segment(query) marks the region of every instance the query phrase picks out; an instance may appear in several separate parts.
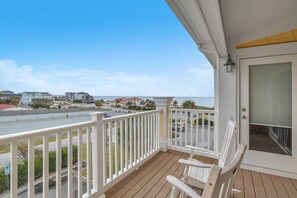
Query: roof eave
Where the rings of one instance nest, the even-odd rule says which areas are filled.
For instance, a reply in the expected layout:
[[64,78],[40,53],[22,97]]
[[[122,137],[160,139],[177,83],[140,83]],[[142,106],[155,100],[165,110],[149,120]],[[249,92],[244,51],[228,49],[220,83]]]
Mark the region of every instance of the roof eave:
[[[194,0],[183,1],[171,0],[165,0],[171,9],[175,14],[179,20],[191,36],[197,45],[204,46],[202,45],[207,45],[209,49],[216,53],[221,57],[227,57],[227,48],[224,30],[222,19],[221,10],[219,1],[215,0],[204,1]],[[202,52],[215,69],[216,66],[216,55],[211,53]]]

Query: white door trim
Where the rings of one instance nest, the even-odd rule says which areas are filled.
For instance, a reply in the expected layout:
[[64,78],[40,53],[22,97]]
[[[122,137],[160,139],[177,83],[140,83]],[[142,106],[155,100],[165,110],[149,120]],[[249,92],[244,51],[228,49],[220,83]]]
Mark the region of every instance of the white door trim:
[[[297,102],[297,91],[294,90],[297,89],[297,55],[295,54],[293,55],[287,55],[264,57],[254,58],[240,59],[239,62],[240,67],[239,78],[239,106],[240,132],[240,142],[248,143],[248,134],[244,131],[248,131],[243,129],[244,122],[241,118],[242,113],[241,108],[243,107],[242,102],[242,98],[249,98],[249,91],[245,92],[242,90],[249,85],[245,85],[241,82],[248,80],[249,77],[245,74],[244,67],[248,67],[248,65],[253,65],[274,63],[283,62],[292,62],[292,84],[292,92],[293,102],[292,106],[293,110],[292,121],[292,156],[288,156],[284,155],[267,153],[258,151],[252,151],[248,149],[242,165],[242,167],[248,169],[267,173],[282,176],[293,178],[297,179],[297,150],[296,146],[297,142],[297,133],[296,129],[297,119],[297,114],[296,107],[297,109],[297,104],[294,104],[294,98]],[[276,168],[270,167],[266,164],[268,163],[274,163],[275,167],[290,166],[290,167],[287,172],[285,167],[283,170]],[[260,158],[264,163],[256,163],[257,159],[259,162]],[[296,166],[296,169],[291,167]],[[291,162],[288,164],[285,162]]]

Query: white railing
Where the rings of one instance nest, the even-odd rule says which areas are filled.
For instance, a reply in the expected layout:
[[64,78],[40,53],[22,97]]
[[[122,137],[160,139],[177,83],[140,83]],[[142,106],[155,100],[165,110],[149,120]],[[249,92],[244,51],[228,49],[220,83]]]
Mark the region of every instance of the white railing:
[[212,110],[185,109],[174,108],[170,108],[169,113],[169,125],[168,129],[169,141],[169,148],[173,149],[185,151],[185,146],[190,145],[199,147],[211,150],[216,150],[215,146],[217,145],[216,139],[218,134],[215,134],[214,125],[215,125],[216,111]]
[[[21,191],[27,190],[27,196],[31,198],[35,197],[35,187],[37,183],[42,183],[43,197],[47,198],[53,194],[49,195],[49,179],[55,180],[56,191],[54,194],[58,197],[63,197],[67,194],[67,198],[78,197],[98,197],[132,171],[136,169],[160,150],[160,110],[155,110],[151,111],[113,117],[104,119],[102,113],[91,113],[92,121],[26,132],[9,135],[0,136],[0,145],[6,145],[10,152],[10,182],[9,187],[10,192],[7,197],[16,198]],[[20,190],[23,187],[18,188],[18,169],[19,163],[26,163],[28,167],[27,184],[21,184],[28,187]],[[36,178],[35,171],[36,149],[42,152],[42,170],[42,177]],[[49,161],[50,152],[55,152],[55,171],[49,172],[49,169],[53,169],[52,165],[53,161]],[[26,145],[26,151],[27,157],[20,157],[19,145]],[[67,192],[63,191],[62,178],[67,174]],[[62,167],[62,159],[65,163],[66,159],[62,152],[67,146],[67,162],[66,166]],[[73,182],[77,177],[77,186],[73,186]],[[83,182],[87,186],[86,191],[83,191]],[[82,167],[84,163],[87,167]]]
[[[50,174],[55,176],[56,188],[56,197],[62,197],[62,172],[67,172],[68,182],[68,197],[74,197],[73,182],[74,177],[73,170],[74,161],[73,150],[74,140],[77,147],[77,158],[75,159],[77,168],[77,179],[78,183],[77,190],[77,196],[82,198],[83,191],[82,184],[83,180],[82,167],[83,161],[82,157],[83,143],[82,139],[86,139],[86,150],[87,162],[91,161],[90,154],[92,152],[90,147],[91,143],[91,127],[97,123],[93,121],[89,121],[76,124],[67,125],[63,126],[18,133],[10,135],[5,135],[0,137],[0,145],[9,145],[10,153],[10,198],[17,198],[19,192],[18,185],[18,169],[19,163],[26,163],[28,168],[27,170],[28,174],[27,185],[27,196],[31,198],[35,197],[35,186],[37,181],[41,180],[43,192],[42,193],[44,198],[49,197],[49,181],[50,177],[49,168],[49,157],[44,157],[49,155],[50,152],[55,152],[55,173]],[[35,179],[35,168],[36,150],[39,149],[42,153],[42,173],[42,177]],[[62,166],[62,147],[67,147],[67,168]],[[27,149],[27,160],[20,156],[19,145],[24,145]],[[87,184],[88,194],[91,194],[91,177],[88,177]],[[90,176],[91,169],[88,162],[88,166],[87,171],[89,176]]]
[[104,139],[106,152],[104,152],[106,156],[104,157],[105,163],[103,164],[104,176],[104,189],[105,191],[111,187],[127,174],[131,171],[135,169],[141,164],[160,150],[159,138],[160,134],[159,128],[160,110],[152,110],[154,111],[143,112],[108,118],[104,119]]

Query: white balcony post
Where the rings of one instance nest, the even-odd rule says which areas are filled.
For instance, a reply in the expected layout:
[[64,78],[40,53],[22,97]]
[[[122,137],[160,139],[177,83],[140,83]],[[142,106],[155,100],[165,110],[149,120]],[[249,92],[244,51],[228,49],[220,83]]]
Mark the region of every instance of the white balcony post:
[[92,163],[93,183],[93,189],[95,193],[96,191],[96,197],[105,197],[103,190],[103,167],[104,159],[103,146],[105,146],[104,139],[103,128],[104,126],[103,121],[104,113],[102,112],[95,112],[90,114],[92,118],[92,121],[96,121],[96,125],[92,126]]
[[159,124],[160,130],[160,145],[162,149],[163,152],[167,152],[168,148],[168,138],[169,120],[169,108],[173,99],[173,97],[154,97],[153,99],[155,103],[156,107],[156,109],[159,109],[163,111],[160,114],[160,121],[159,119],[160,126]]

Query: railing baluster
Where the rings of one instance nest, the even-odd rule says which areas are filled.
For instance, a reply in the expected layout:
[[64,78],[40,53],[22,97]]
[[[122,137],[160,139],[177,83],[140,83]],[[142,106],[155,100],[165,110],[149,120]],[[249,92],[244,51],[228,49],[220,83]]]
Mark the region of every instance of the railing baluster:
[[196,145],[195,143],[196,147],[198,145],[198,141],[199,129],[199,115],[200,114],[196,113]]
[[123,166],[124,168],[123,163],[124,158],[123,155],[123,149],[124,151],[123,144],[123,120],[120,120],[120,165],[121,173],[123,173]]
[[133,129],[134,127],[133,132],[133,142],[134,144],[133,149],[134,159],[134,163],[132,164],[136,164],[137,163],[136,156],[136,148],[137,150],[136,145],[136,117],[133,117]]
[[10,159],[11,168],[10,177],[10,197],[12,198],[16,198],[19,196],[17,195],[18,189],[18,181],[17,183],[18,178],[18,174],[17,169],[18,165],[17,154],[17,142],[11,142],[10,145],[10,150],[11,154]]
[[147,117],[145,114],[144,119],[145,117],[144,122],[144,134],[145,132],[144,137],[145,152],[145,157],[147,157]]
[[[175,144],[174,146],[177,146],[177,111],[175,111],[175,121],[174,136],[174,143],[175,141],[174,145]],[[179,111],[179,116],[181,113],[181,111]]]
[[153,125],[153,116],[151,113],[150,118],[151,119],[150,123],[151,133],[150,131],[151,137],[151,154],[153,151],[153,146],[154,143],[153,139],[154,141],[153,132],[153,128],[154,130]]
[[62,193],[61,184],[61,165],[62,161],[61,156],[61,135],[59,131],[57,134],[56,132],[56,197],[61,197],[61,191]]
[[72,131],[68,131],[68,176],[67,174],[68,178],[68,198],[72,198],[73,196],[73,178],[72,174],[73,162],[73,151],[72,147],[73,143],[72,136],[73,136]]
[[109,177],[111,181],[113,178],[113,170],[112,155],[112,123],[109,122],[108,124],[108,128],[106,129],[108,129],[109,143]]
[[[185,126],[184,126],[184,124],[181,124],[182,126],[180,126],[181,128],[179,132],[181,134],[180,137],[181,141],[183,139],[182,136],[183,127],[184,127],[185,127],[185,146],[188,144],[188,112],[186,111],[184,111],[182,115],[183,115],[183,120],[184,120]],[[181,147],[184,147],[182,146],[184,145],[180,144]]]
[[48,136],[43,136],[43,198],[48,198],[49,186],[49,154],[49,140]]
[[78,148],[78,160],[77,164],[78,168],[78,174],[77,178],[78,184],[78,197],[82,197],[83,192],[82,179],[82,130],[80,129],[78,129],[77,134],[77,138],[78,142],[77,140]]
[[[179,146],[182,147],[183,147],[182,142],[182,131],[184,119],[184,112],[181,112],[181,116],[182,115],[180,120],[179,131]],[[187,143],[187,121],[186,119],[185,126],[185,146]]]
[[141,158],[144,159],[144,118],[145,117],[141,116]]
[[[92,158],[90,157],[92,157],[91,153],[92,149],[91,144],[91,130],[88,126],[86,136],[86,145],[87,161],[87,196],[90,196],[91,194],[91,173],[92,175],[91,164]],[[103,178],[105,179],[105,173]],[[106,168],[102,169],[105,170],[105,169]],[[104,173],[106,172],[104,171],[103,171]]]
[[202,115],[202,142],[206,141],[205,140],[205,138],[204,140],[205,136],[204,131],[205,133],[204,124],[204,118],[205,114],[203,112]]
[[[169,127],[168,128],[169,132],[168,130],[169,138],[169,146],[172,146],[172,136],[173,124],[173,120],[172,115],[173,117],[173,111],[171,110],[169,110]],[[159,115],[158,118],[159,120]]]
[[208,113],[208,130],[207,143],[208,143],[207,146],[208,144],[207,148],[210,149],[210,113]]
[[138,139],[137,143],[138,149],[137,149],[138,163],[140,160],[140,118],[138,115],[137,120],[137,141]]
[[132,167],[133,163],[133,157],[132,142],[132,118],[129,118],[129,139],[130,147],[129,152],[130,150],[130,169]]
[[115,154],[114,152],[115,156],[115,175],[118,176],[118,128],[117,121],[114,122],[115,134]]
[[193,145],[193,115],[191,111],[190,114],[190,145]]
[[[157,116],[157,127],[156,131],[157,141],[157,149],[161,148],[160,147],[160,114],[158,111]],[[172,136],[169,137],[172,138]],[[171,140],[170,141],[171,143]]]
[[28,197],[33,198],[35,197],[35,190],[34,179],[35,181],[34,174],[34,157],[35,159],[34,151],[34,147],[35,147],[34,143],[34,139],[32,138],[33,139],[28,139]]
[[148,154],[152,153],[151,152],[151,117],[152,116],[148,115]]
[[156,124],[155,119],[156,119],[155,114],[152,114],[153,118],[153,119],[152,123],[153,121],[152,126],[153,130],[152,131],[153,135],[152,133],[153,137],[153,151],[157,150],[156,149],[156,134],[155,136],[156,131],[156,127],[155,122]]
[[125,119],[125,166],[127,170],[128,168],[128,121],[129,120]]

